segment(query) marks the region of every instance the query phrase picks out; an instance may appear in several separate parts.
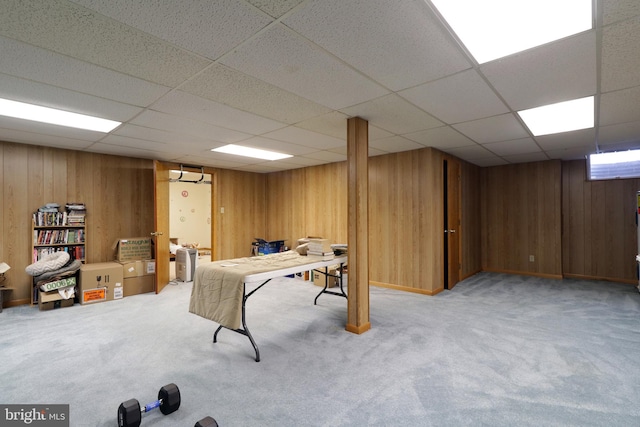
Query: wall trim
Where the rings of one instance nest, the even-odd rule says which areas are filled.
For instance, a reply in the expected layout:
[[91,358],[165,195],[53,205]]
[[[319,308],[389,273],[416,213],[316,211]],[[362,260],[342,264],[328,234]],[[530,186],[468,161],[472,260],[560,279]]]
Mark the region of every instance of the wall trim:
[[517,275],[522,275],[538,277],[544,278],[559,279],[563,279],[563,274],[558,274],[540,273],[523,271],[507,270],[499,269],[483,268],[482,271],[487,272],[501,273]]
[[598,276],[593,276],[576,274],[572,274],[564,274],[564,278],[568,278],[584,280],[595,280],[612,282],[619,283],[630,284],[638,287],[638,281],[632,280],[631,279],[613,278]]
[[433,290],[429,290],[421,289],[405,286],[391,284],[380,282],[370,281],[370,285],[383,288],[398,290],[408,292],[415,293],[432,296],[444,291],[444,287]]

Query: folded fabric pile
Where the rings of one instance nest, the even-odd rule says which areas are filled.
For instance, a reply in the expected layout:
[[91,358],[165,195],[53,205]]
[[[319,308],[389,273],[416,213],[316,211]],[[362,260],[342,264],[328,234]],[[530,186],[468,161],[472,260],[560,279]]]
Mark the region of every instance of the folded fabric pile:
[[58,291],[64,299],[72,298],[75,294],[75,275],[83,263],[79,260],[72,260],[69,254],[63,251],[59,251],[45,256],[32,264],[26,267],[25,270],[28,274],[34,277],[34,281],[39,289],[45,292]]

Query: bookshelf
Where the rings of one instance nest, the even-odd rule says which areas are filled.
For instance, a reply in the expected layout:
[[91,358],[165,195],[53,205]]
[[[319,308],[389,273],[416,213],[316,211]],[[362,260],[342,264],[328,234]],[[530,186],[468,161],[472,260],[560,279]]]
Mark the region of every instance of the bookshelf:
[[[32,232],[31,259],[33,263],[37,262],[46,256],[53,253],[63,251],[69,253],[71,260],[79,260],[84,263],[86,258],[86,224],[84,211],[74,211],[67,206],[67,211],[63,212],[56,211],[46,212],[39,211],[34,213],[32,217]],[[32,304],[37,303],[37,291],[34,277],[32,297]]]

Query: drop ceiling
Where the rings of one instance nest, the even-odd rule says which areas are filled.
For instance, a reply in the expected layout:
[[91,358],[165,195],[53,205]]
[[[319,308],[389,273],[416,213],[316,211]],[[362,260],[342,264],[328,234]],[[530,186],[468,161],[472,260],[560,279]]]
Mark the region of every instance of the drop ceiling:
[[[579,159],[592,152],[640,148],[640,2],[633,0],[595,0],[595,29],[481,65],[477,63],[448,29],[428,0],[183,0],[179,1],[125,0],[4,0],[0,5],[0,97],[106,118],[124,123],[108,134],[0,117],[0,140],[45,146],[263,173],[346,160],[346,119],[357,115],[369,121],[370,156],[433,147],[482,167],[554,159]],[[596,95],[595,128],[534,138],[515,111],[592,95]],[[266,161],[210,152],[214,148],[231,143],[289,153],[295,157],[277,161]]]

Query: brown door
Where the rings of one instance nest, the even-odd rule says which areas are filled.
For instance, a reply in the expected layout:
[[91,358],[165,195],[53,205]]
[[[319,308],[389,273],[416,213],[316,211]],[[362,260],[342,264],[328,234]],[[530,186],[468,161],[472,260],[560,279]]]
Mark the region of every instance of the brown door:
[[169,208],[170,204],[169,195],[169,176],[170,166],[154,160],[154,178],[155,182],[154,195],[154,225],[155,231],[151,234],[154,235],[156,267],[156,277],[155,290],[158,294],[169,282],[170,257],[169,256]]
[[460,227],[461,223],[460,200],[461,195],[460,162],[453,158],[447,157],[443,162],[444,202],[444,212],[445,226],[444,233],[445,285],[445,289],[451,289],[457,284],[460,279],[461,273],[461,263],[460,246],[461,232]]

